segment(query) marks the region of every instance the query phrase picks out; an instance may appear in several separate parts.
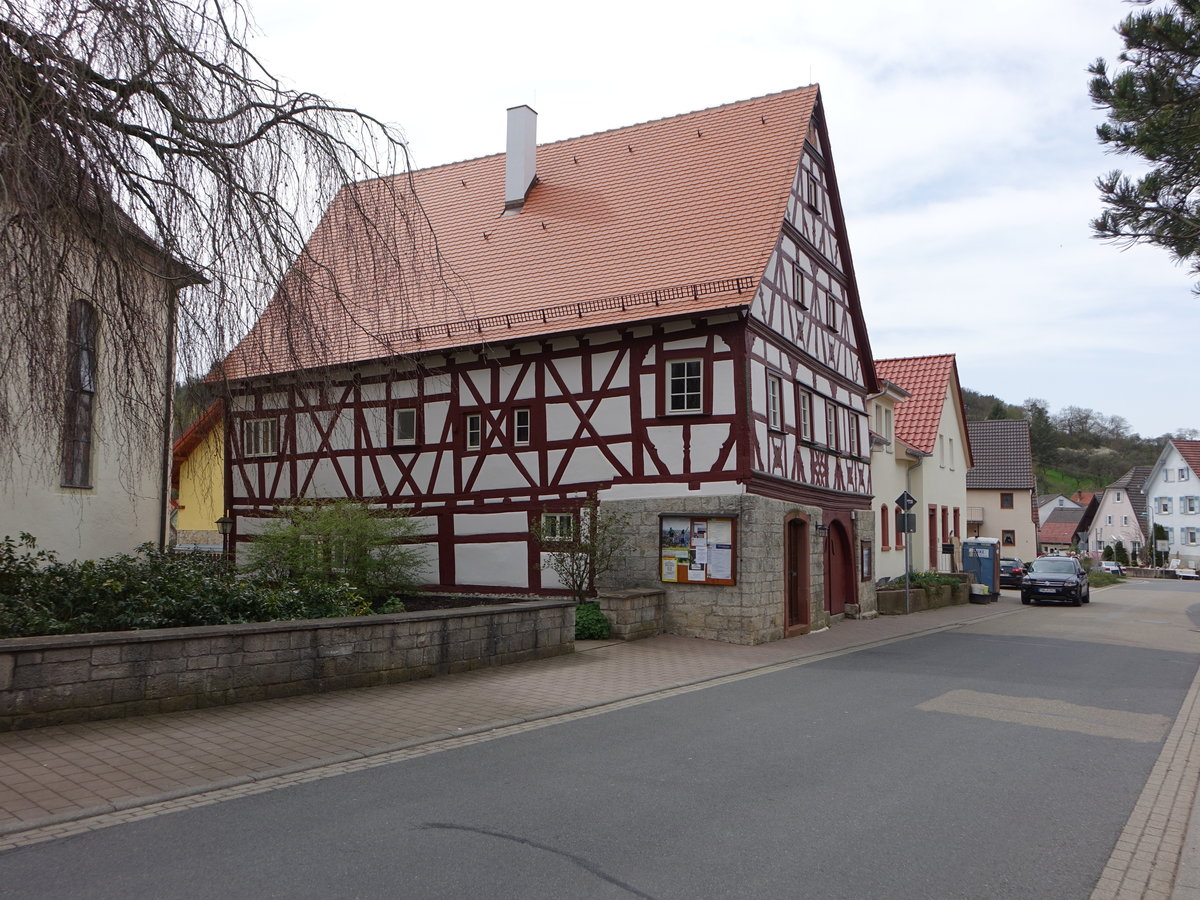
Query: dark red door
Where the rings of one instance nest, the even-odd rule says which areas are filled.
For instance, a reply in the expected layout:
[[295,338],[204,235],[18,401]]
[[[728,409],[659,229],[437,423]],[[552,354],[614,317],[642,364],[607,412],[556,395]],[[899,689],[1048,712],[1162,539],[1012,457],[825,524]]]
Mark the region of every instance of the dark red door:
[[792,518],[785,523],[785,629],[787,633],[800,633],[809,629],[810,621],[808,558],[809,554],[808,527],[804,519]]
[[846,601],[857,602],[852,593],[854,583],[852,561],[849,542],[844,526],[836,521],[830,526],[825,549],[825,608],[832,615],[844,614]]

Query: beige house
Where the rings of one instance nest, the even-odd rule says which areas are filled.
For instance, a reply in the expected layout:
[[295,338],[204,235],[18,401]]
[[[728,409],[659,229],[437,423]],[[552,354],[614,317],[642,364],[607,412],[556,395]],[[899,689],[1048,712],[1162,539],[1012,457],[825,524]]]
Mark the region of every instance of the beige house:
[[967,536],[997,538],[1001,543],[1001,556],[1028,560],[1037,557],[1037,529],[1036,482],[1034,474],[1028,420],[1005,420],[970,421],[968,428],[975,465],[967,477]]
[[[875,542],[878,549],[876,575],[892,577],[903,575],[907,558],[913,571],[954,571],[961,565],[956,551],[944,553],[945,546],[957,547],[964,532],[967,497],[967,474],[972,464],[972,454],[954,354],[879,360],[875,366],[885,389],[872,398],[871,421],[873,426],[872,479],[875,496]],[[909,511],[916,516],[916,533],[904,534],[898,530],[898,500],[906,491],[917,502]]]
[[[41,547],[68,559],[94,558],[130,551],[146,541],[163,546],[167,536],[175,301],[178,289],[197,280],[166,255],[117,210],[90,211],[85,201],[63,218],[74,215],[79,233],[62,233],[58,289],[51,297],[31,284],[7,284],[4,288],[39,305],[39,322],[46,335],[40,350],[44,370],[63,373],[58,394],[44,398],[44,380],[33,381],[25,365],[0,367],[0,388],[19,415],[11,425],[13,453],[0,474],[0,537],[31,533]],[[131,329],[143,335],[141,344],[130,346]],[[9,261],[2,271],[30,271]],[[59,427],[48,429],[42,424],[49,414]],[[9,243],[3,252],[18,253]]]

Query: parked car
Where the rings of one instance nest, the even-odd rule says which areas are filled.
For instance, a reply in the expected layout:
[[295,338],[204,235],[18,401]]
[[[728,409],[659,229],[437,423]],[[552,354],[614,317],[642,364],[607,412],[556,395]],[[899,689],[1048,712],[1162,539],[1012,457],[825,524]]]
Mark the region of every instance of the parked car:
[[1101,569],[1106,572],[1122,576],[1126,574],[1125,567],[1114,561],[1103,561],[1101,564]]
[[1000,572],[1000,586],[1020,588],[1026,571],[1026,565],[1020,558],[1001,558],[999,562]]
[[1021,597],[1023,605],[1043,601],[1057,601],[1068,602],[1075,606],[1090,602],[1090,586],[1087,573],[1077,559],[1070,557],[1041,557],[1030,564],[1021,583]]

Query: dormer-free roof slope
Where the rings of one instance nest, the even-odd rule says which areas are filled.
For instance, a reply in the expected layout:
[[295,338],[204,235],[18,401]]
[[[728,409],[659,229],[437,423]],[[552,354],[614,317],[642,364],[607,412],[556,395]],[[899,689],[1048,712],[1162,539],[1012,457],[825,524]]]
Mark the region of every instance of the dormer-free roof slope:
[[[493,342],[675,315],[749,306],[781,229],[790,191],[820,98],[817,86],[810,86],[537,147],[537,178],[518,214],[504,215],[505,156],[498,154],[348,186],[337,197],[311,238],[299,265],[316,274],[323,288],[308,291],[289,278],[250,334],[226,361],[226,375],[233,378]],[[407,251],[410,227],[426,216],[439,253],[437,259],[417,266]],[[356,206],[366,210],[379,231],[346,227]],[[396,248],[394,256],[365,251],[366,246]],[[289,302],[295,315],[282,314]]]
[[[940,426],[946,395],[952,384],[958,384],[956,360],[953,354],[876,360],[875,365],[878,376],[906,389],[911,396],[895,404],[895,433],[900,440],[922,453],[933,454]],[[967,421],[962,401],[961,392],[957,392],[959,412],[963,423]],[[964,449],[967,467],[972,464],[970,441]]]
[[974,457],[974,466],[967,474],[967,488],[982,490],[1033,490],[1036,485],[1033,469],[1029,422],[1023,419],[972,421],[967,425]]
[[1172,443],[1192,472],[1194,477],[1200,478],[1200,440],[1186,440],[1172,439]]

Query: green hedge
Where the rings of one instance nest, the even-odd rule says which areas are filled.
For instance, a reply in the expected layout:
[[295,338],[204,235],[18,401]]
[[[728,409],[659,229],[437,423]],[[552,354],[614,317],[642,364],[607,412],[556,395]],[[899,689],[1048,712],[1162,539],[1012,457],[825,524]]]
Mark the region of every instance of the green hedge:
[[271,584],[236,571],[226,560],[207,555],[158,550],[146,544],[132,554],[79,562],[60,562],[53,553],[38,549],[34,537],[23,533],[19,539],[5,538],[0,544],[0,638],[42,635],[364,615],[373,611],[370,603],[350,584],[301,581],[285,584]]

